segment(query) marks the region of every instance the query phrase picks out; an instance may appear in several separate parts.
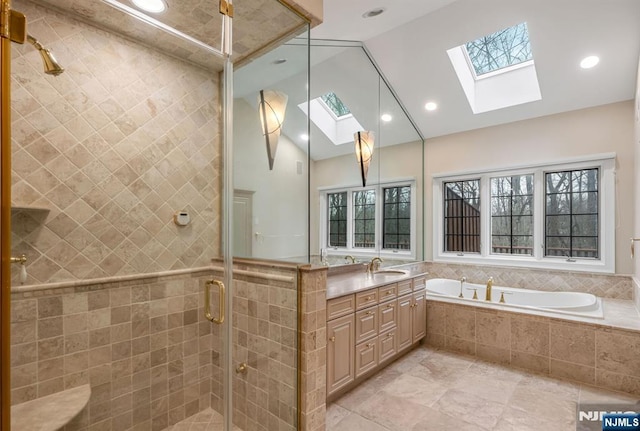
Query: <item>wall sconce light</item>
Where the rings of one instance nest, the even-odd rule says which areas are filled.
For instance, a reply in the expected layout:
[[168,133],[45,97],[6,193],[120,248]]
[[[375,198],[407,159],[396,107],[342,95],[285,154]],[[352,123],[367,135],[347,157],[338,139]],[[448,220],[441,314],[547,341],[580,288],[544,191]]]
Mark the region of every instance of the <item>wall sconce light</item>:
[[269,170],[273,170],[273,166],[279,137],[282,129],[288,97],[287,95],[281,92],[270,90],[260,90],[258,99],[259,111],[263,134],[265,136],[269,166]]
[[360,166],[363,187],[365,187],[370,162],[372,157],[374,146],[374,133],[371,131],[359,131],[354,134],[355,150],[357,162]]

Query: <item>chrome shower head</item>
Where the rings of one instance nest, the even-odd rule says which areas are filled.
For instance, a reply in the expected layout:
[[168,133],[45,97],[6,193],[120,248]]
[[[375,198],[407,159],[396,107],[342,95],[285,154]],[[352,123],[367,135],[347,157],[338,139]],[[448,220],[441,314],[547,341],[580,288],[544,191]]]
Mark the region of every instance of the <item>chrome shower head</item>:
[[55,76],[59,75],[64,72],[64,68],[59,64],[52,53],[47,49],[42,46],[35,38],[30,35],[27,35],[27,41],[33,45],[39,52],[42,58],[45,73],[51,75]]

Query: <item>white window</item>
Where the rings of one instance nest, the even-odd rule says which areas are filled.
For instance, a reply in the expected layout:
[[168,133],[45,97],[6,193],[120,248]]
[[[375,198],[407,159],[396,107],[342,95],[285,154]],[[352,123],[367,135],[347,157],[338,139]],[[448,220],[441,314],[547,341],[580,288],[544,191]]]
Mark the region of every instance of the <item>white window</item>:
[[321,247],[327,249],[329,254],[348,254],[359,256],[379,255],[388,257],[415,258],[416,236],[415,180],[408,180],[363,187],[336,188],[320,190],[321,210],[320,231]]
[[434,261],[531,267],[613,273],[615,268],[615,154],[606,154],[554,163],[434,176],[433,182],[434,216]]

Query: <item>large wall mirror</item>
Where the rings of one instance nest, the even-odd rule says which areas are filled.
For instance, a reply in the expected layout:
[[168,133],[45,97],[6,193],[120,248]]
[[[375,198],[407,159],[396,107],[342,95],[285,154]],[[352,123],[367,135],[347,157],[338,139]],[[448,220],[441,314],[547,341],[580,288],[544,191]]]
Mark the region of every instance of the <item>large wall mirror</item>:
[[[306,38],[299,37],[236,71],[234,87],[234,163],[237,212],[234,218],[236,236],[234,246],[236,256],[302,261],[331,265],[381,258],[391,264],[423,259],[423,139],[375,66],[374,61],[361,44],[310,39],[309,55]],[[261,130],[260,91],[266,89],[287,95],[287,104],[273,167],[270,171],[265,139]],[[373,145],[364,185],[362,164],[357,161],[354,132],[367,132],[368,143]]]

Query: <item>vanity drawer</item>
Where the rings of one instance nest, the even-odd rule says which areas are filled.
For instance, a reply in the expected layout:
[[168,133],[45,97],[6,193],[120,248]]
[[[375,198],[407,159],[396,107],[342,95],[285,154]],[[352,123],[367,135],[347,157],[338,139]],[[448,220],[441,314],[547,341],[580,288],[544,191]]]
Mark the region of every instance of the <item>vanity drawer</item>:
[[372,307],[356,312],[355,317],[355,343],[357,344],[373,337],[377,336],[378,332],[379,319],[378,318],[378,307]]
[[401,296],[405,294],[413,292],[412,291],[412,280],[406,280],[397,283],[398,287],[397,288],[397,296]]
[[375,368],[378,364],[379,348],[378,337],[360,344],[355,347],[355,374],[356,378]]
[[374,305],[378,304],[378,289],[373,289],[355,294],[355,298],[356,308],[358,310]]
[[417,277],[412,280],[413,288],[414,291],[424,289],[426,286],[426,276],[419,276],[421,277]]
[[355,311],[355,295],[352,294],[345,296],[331,299],[327,301],[327,320],[332,320],[332,319],[346,315]]
[[393,300],[381,304],[378,306],[379,324],[379,332],[383,332],[391,329],[396,327],[397,321],[397,300]]
[[379,363],[382,363],[386,360],[394,357],[397,351],[396,342],[396,328],[393,329],[379,335]]
[[378,297],[380,302],[381,302],[393,299],[397,297],[398,283],[388,285],[384,286],[378,288]]

